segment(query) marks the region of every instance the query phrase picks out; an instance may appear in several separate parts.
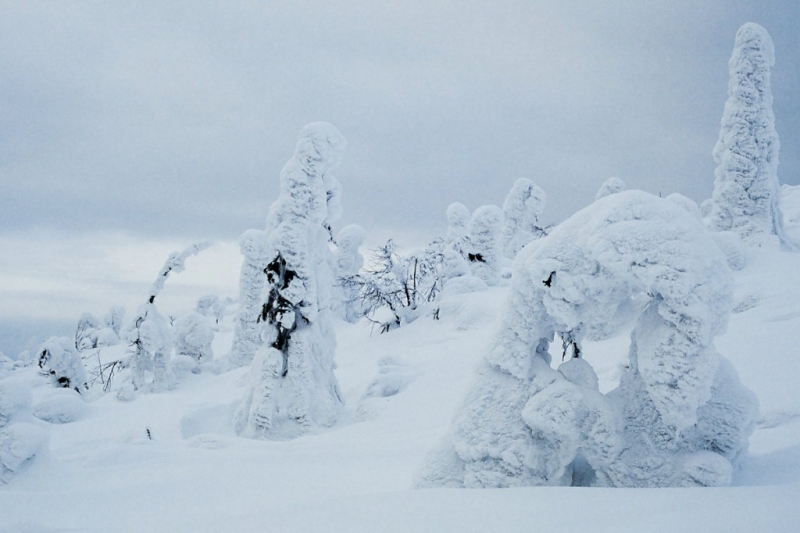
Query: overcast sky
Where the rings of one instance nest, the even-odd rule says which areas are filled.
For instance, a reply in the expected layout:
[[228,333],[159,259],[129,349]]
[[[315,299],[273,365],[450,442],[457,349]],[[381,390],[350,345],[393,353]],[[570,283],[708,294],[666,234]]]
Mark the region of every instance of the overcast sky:
[[[236,265],[234,241],[246,228],[263,227],[267,209],[277,195],[279,171],[293,151],[299,129],[308,122],[325,120],[339,127],[349,144],[337,176],[343,184],[344,223],[358,223],[367,228],[373,242],[395,234],[403,245],[444,232],[446,205],[459,200],[472,209],[487,203],[500,204],[516,178],[529,177],[549,194],[544,219],[554,223],[591,202],[604,179],[619,175],[629,186],[657,193],[681,192],[699,202],[711,195],[714,165],[711,157],[727,92],[727,65],[737,28],[746,21],[760,22],[772,35],[777,53],[772,82],[777,129],[781,140],[779,175],[784,184],[800,180],[800,1],[684,1],[596,0],[538,2],[533,0],[376,2],[372,0],[267,2],[137,1],[51,2],[0,0],[0,321],[41,316],[76,319],[82,308],[114,304],[125,280],[145,289],[167,252],[202,238],[220,241],[217,264]],[[209,277],[195,280],[198,292],[218,282],[230,289],[237,279],[209,266]],[[65,280],[85,278],[87,284],[75,293]],[[47,287],[61,287],[74,301],[59,297]],[[92,284],[105,279],[102,291]]]

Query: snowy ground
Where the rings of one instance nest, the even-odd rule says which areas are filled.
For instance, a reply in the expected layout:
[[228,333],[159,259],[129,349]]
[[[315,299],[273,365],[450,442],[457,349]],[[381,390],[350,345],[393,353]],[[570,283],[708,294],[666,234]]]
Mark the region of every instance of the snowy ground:
[[[244,370],[183,376],[174,390],[121,403],[113,394],[97,394],[78,421],[65,424],[40,423],[50,434],[49,452],[0,489],[0,532],[107,531],[227,531],[336,532],[377,531],[488,532],[493,531],[800,532],[800,366],[800,282],[800,255],[763,249],[752,253],[747,267],[737,274],[736,298],[727,333],[717,339],[717,349],[738,367],[742,381],[759,395],[762,419],[751,441],[751,453],[729,489],[663,489],[533,488],[493,490],[413,489],[414,480],[426,454],[446,432],[491,336],[506,293],[504,288],[455,297],[442,307],[440,321],[425,318],[381,336],[368,325],[338,324],[337,373],[348,408],[348,417],[336,428],[288,442],[265,442],[237,438],[230,425],[233,407],[244,391]],[[585,345],[585,356],[596,367],[603,391],[614,387],[627,351],[626,337]],[[215,353],[222,356],[230,346],[229,330],[215,338]],[[42,384],[34,390],[34,406],[53,392]],[[31,370],[19,379],[39,380]]]

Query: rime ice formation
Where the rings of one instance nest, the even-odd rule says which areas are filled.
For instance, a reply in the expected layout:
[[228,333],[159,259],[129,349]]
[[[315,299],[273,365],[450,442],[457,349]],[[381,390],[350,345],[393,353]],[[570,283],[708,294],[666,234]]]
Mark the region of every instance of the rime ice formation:
[[[561,224],[548,236],[525,248],[515,260],[510,296],[499,331],[459,415],[450,438],[428,461],[422,486],[504,487],[508,486],[584,484],[610,486],[729,485],[733,464],[745,448],[758,411],[754,396],[739,383],[735,370],[714,350],[713,338],[725,328],[731,301],[732,281],[726,262],[700,221],[675,203],[638,191],[626,191],[602,198]],[[629,366],[618,388],[607,395],[600,394],[591,365],[580,359],[572,359],[553,370],[548,348],[556,333],[579,348],[581,339],[612,337],[633,315],[639,318],[630,339]]]
[[780,193],[777,173],[779,146],[774,117],[770,84],[770,69],[774,64],[774,47],[768,32],[756,23],[746,23],[738,30],[732,55],[729,62],[729,74],[728,99],[725,105],[718,142],[712,151],[716,165],[714,187],[707,224],[713,229],[733,231],[746,240],[772,234],[785,241],[781,211],[779,205]]
[[263,332],[264,342],[255,354],[250,368],[248,393],[237,410],[235,422],[237,433],[248,437],[278,439],[292,438],[314,427],[329,426],[335,422],[342,403],[337,381],[333,373],[334,365],[335,337],[330,322],[333,281],[332,257],[328,245],[330,238],[330,222],[337,217],[338,193],[338,183],[331,173],[339,165],[346,142],[338,130],[330,124],[319,122],[303,127],[294,155],[281,171],[281,194],[271,207],[267,221],[266,248],[269,252],[266,268],[266,297],[259,319],[265,323]]

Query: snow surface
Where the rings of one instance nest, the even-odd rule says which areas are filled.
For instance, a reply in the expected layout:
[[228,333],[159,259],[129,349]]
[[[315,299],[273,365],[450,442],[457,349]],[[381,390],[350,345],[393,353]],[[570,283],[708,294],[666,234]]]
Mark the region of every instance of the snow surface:
[[[752,250],[743,269],[734,273],[735,295],[727,330],[715,338],[716,348],[734,364],[744,385],[758,394],[761,412],[748,455],[734,477],[734,487],[691,489],[629,489],[538,487],[490,490],[412,488],[426,456],[445,435],[494,333],[508,289],[501,287],[452,290],[442,302],[439,322],[424,318],[383,335],[371,334],[370,325],[337,322],[337,375],[349,415],[335,427],[287,442],[259,441],[235,437],[231,416],[245,389],[246,368],[182,375],[173,390],[140,396],[128,403],[92,388],[86,407],[72,423],[50,424],[31,416],[55,389],[32,368],[1,373],[2,383],[34,385],[32,401],[18,386],[3,401],[29,451],[49,435],[47,450],[0,488],[0,532],[220,531],[353,532],[359,531],[514,532],[797,532],[800,518],[800,358],[796,357],[800,338],[800,255],[764,248]],[[602,393],[616,388],[624,371],[629,331],[609,339],[583,343],[585,359],[593,365]],[[214,338],[213,351],[217,359],[230,350],[233,324],[227,323]],[[787,206],[786,214],[798,212],[799,203]],[[787,232],[797,230],[787,219]]]

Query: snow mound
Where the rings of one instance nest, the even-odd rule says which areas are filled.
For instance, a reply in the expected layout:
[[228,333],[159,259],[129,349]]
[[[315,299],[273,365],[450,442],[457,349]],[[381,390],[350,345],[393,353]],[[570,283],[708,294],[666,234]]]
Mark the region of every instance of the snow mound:
[[70,423],[80,419],[85,416],[89,408],[85,400],[75,391],[68,389],[57,389],[49,392],[46,396],[34,403],[32,413],[37,418],[44,421],[56,424]]

